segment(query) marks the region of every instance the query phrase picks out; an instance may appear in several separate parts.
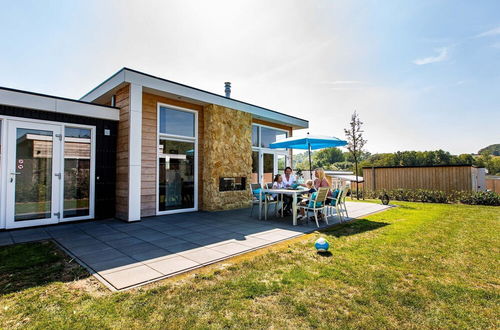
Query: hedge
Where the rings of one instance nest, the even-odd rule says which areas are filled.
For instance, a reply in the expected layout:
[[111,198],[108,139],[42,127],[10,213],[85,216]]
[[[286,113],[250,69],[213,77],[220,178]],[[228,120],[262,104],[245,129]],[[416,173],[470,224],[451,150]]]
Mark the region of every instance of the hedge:
[[440,203],[460,203],[472,205],[479,205],[500,206],[500,194],[494,192],[472,191],[455,191],[447,193],[447,192],[435,190],[415,189],[395,189],[391,190],[386,190],[371,192],[365,192],[365,198],[380,198],[385,192],[391,200],[417,202]]

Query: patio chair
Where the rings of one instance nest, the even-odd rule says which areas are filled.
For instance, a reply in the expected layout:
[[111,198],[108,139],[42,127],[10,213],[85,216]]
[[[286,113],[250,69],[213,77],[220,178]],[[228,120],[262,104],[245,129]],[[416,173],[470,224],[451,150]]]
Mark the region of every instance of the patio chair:
[[260,196],[260,192],[258,193],[255,192],[262,188],[260,184],[250,184],[250,189],[252,193],[252,201],[251,216],[253,216],[253,210],[255,206],[259,206],[260,204],[259,198],[263,198],[264,206],[264,213],[266,221],[269,208],[270,205],[274,205],[275,209],[275,216],[277,216],[279,208],[279,202],[281,201],[275,201],[270,194],[264,193]]
[[260,203],[259,198],[260,194],[255,192],[256,191],[259,189],[261,189],[261,185],[257,183],[257,184],[250,183],[249,185],[252,196],[252,201],[251,214],[251,218],[253,215],[253,211],[254,207],[259,205]]
[[318,215],[321,211],[324,216],[326,222],[328,225],[328,218],[326,214],[326,199],[328,194],[329,188],[321,187],[316,194],[314,199],[311,199],[307,205],[303,206],[299,206],[299,208],[304,210],[308,219],[309,215],[309,212],[313,212],[317,226],[319,227]]
[[343,222],[343,213],[347,214],[347,210],[345,206],[345,199],[347,194],[348,188],[347,186],[346,186],[339,188],[337,196],[335,198],[331,197],[326,198],[329,202],[327,206],[327,216],[333,216],[333,210],[335,210],[340,222]]

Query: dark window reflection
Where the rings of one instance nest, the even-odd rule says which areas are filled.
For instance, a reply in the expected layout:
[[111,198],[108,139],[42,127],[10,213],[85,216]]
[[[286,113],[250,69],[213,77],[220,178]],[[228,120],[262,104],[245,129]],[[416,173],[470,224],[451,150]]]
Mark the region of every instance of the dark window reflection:
[[185,142],[165,140],[161,140],[159,148],[159,194],[158,198],[159,206],[159,211],[163,211],[190,208],[194,208],[195,203],[194,199],[195,183],[195,157],[195,142]]
[[90,175],[91,153],[91,129],[69,128],[65,128],[64,151],[64,218],[73,217],[88,216],[90,211]]
[[287,138],[287,133],[282,131],[277,130],[265,127],[261,127],[261,147],[263,147],[268,148],[270,144],[283,139]]
[[52,203],[52,172],[53,144],[52,131],[17,128],[16,155],[16,160],[15,203],[15,221],[21,221],[39,219],[51,218]]
[[176,110],[164,107],[160,107],[160,133],[182,136],[194,137],[194,128],[195,114],[191,112]]

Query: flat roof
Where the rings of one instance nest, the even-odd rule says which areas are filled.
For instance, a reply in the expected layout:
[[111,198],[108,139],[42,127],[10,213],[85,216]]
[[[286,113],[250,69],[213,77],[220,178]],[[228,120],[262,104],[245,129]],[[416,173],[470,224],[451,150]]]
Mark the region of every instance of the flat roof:
[[90,102],[95,101],[104,96],[108,96],[118,89],[123,83],[131,83],[143,86],[145,90],[154,90],[166,93],[168,95],[184,98],[188,102],[192,101],[204,104],[214,104],[219,105],[249,113],[256,118],[286,125],[296,128],[309,128],[309,123],[307,120],[262,107],[214,93],[173,81],[124,67],[82,97],[80,100]]
[[90,117],[102,119],[119,121],[119,108],[97,104],[85,101],[56,96],[28,91],[4,87],[0,87],[0,104],[10,106],[37,110],[69,114],[86,117]]

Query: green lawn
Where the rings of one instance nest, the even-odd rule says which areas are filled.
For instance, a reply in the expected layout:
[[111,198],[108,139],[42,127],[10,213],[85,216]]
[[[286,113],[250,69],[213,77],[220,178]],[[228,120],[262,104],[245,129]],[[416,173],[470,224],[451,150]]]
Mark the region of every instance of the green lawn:
[[[166,328],[219,328],[224,327],[249,328],[424,328],[499,328],[500,302],[500,207],[410,203],[398,202],[399,207],[333,229],[327,232],[312,234],[266,250],[262,250],[189,274],[126,292],[110,293],[91,278],[69,281],[70,277],[81,278],[81,273],[69,266],[74,263],[58,254],[44,261],[45,268],[60,263],[55,272],[62,278],[59,282],[51,276],[35,276],[31,264],[40,268],[40,258],[54,253],[48,244],[48,251],[42,252],[39,244],[26,245],[20,250],[16,246],[0,249],[0,328],[30,327],[45,328]],[[331,255],[319,255],[312,250],[313,241],[322,234],[332,243]],[[24,277],[21,284],[6,284],[5,277],[13,273],[9,283]],[[24,257],[6,261],[14,251]],[[38,277],[30,281],[24,278]]]

